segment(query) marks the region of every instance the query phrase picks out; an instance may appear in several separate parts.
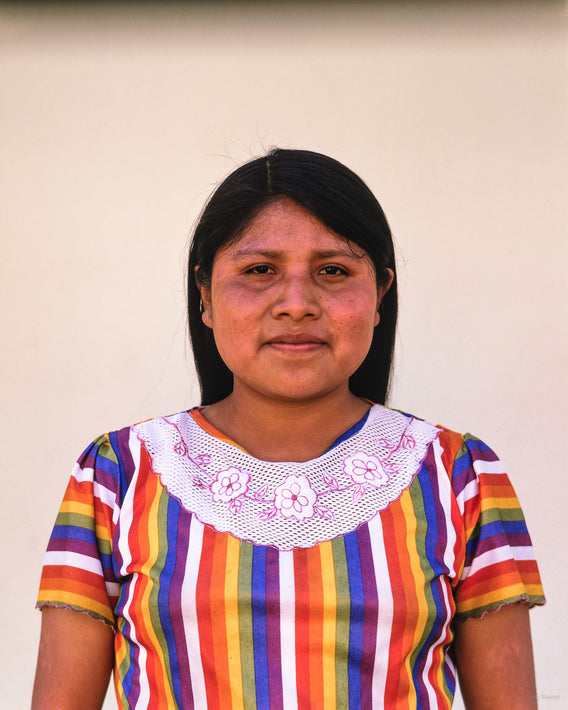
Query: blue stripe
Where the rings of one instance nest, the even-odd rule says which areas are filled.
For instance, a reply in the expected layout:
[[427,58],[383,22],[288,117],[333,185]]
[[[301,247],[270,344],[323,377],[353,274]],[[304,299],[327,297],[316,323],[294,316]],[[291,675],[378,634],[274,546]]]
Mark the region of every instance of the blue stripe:
[[348,668],[349,708],[359,709],[361,705],[361,694],[360,671],[362,655],[363,639],[364,605],[364,593],[357,537],[356,531],[345,536],[345,543],[351,605],[350,606],[350,623]]
[[269,684],[267,650],[266,599],[266,555],[267,549],[254,545],[252,564],[252,617],[255,676],[257,710],[270,710]]
[[[167,543],[168,550],[163,570],[160,576],[160,580],[158,596],[158,607],[161,625],[167,646],[167,650],[169,657],[169,665],[173,690],[178,706],[182,708],[181,686],[177,653],[171,611],[169,607],[170,587],[175,567],[177,555],[177,533],[179,513],[179,507],[178,503],[172,505],[169,496],[163,491],[167,507],[166,517]],[[160,637],[160,629],[156,629],[156,634]],[[164,501],[159,501],[161,507]]]

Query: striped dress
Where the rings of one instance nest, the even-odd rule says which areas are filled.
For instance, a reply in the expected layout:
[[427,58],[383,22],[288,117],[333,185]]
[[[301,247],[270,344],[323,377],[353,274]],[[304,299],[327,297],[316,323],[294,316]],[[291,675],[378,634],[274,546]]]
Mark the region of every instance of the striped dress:
[[152,420],[102,436],[86,449],[74,469],[46,552],[38,603],[84,610],[115,628],[115,689],[120,708],[270,710],[450,708],[457,678],[451,654],[452,620],[481,615],[509,603],[542,604],[545,599],[520,505],[497,456],[476,437],[464,436],[375,404],[367,416],[319,458],[305,463],[265,463],[252,457],[209,425],[198,409]]

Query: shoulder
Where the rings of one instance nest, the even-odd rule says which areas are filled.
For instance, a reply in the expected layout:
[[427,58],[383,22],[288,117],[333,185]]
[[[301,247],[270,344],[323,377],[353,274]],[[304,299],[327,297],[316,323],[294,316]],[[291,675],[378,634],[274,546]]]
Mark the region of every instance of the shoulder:
[[158,447],[160,441],[165,438],[164,430],[171,428],[178,428],[191,419],[188,409],[173,415],[152,418],[130,425],[106,432],[95,438],[84,450],[78,459],[75,469],[75,475],[92,477],[109,485],[111,480],[115,481],[114,487],[118,486],[123,487],[128,485],[139,465],[141,452],[148,436]]

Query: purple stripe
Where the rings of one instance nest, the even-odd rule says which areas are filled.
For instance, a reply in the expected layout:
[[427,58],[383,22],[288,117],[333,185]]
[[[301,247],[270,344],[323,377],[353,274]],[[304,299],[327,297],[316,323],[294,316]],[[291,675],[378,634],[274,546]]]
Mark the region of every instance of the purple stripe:
[[360,671],[361,679],[361,708],[372,708],[372,682],[375,659],[378,615],[378,596],[369,528],[367,523],[357,528],[357,537],[360,560],[363,592],[364,598],[364,610],[362,652]]
[[266,558],[266,607],[267,629],[267,646],[270,710],[283,710],[283,693],[281,671],[280,607],[279,568],[279,552],[274,548],[268,547]]
[[181,706],[185,709],[192,710],[194,706],[189,661],[187,650],[188,646],[183,619],[183,596],[182,591],[188,554],[190,529],[193,518],[177,501],[170,500],[170,505],[179,505],[179,517],[177,523],[176,548],[176,559],[170,585],[170,618],[173,622],[176,618],[180,623],[172,623],[172,627],[180,682],[180,693],[182,701]]

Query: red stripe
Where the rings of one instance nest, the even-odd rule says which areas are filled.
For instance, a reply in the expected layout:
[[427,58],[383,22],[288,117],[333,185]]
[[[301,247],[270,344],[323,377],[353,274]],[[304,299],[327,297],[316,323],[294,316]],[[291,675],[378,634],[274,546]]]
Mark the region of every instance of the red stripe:
[[294,561],[295,595],[296,600],[295,615],[296,667],[298,706],[298,710],[311,710],[312,706],[310,701],[311,697],[309,666],[309,610],[310,606],[308,576],[307,549],[295,549],[293,553]]
[[210,527],[204,526],[201,558],[196,587],[196,615],[198,620],[199,642],[206,688],[207,702],[207,707],[216,710],[220,709],[219,693],[216,680],[216,663],[210,598],[212,579],[212,568],[216,535]]

